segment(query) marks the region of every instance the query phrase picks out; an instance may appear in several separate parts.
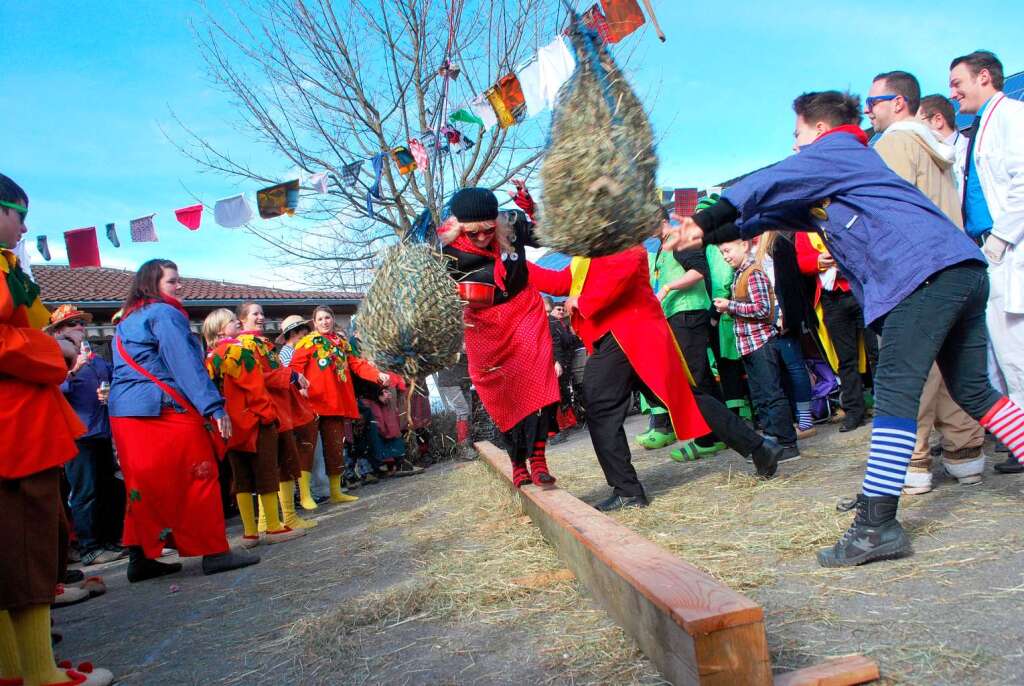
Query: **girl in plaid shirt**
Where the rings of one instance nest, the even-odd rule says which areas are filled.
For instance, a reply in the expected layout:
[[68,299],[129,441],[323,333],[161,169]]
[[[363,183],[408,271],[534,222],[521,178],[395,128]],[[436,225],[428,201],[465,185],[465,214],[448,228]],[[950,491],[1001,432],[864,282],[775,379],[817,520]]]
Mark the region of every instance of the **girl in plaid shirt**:
[[799,453],[791,408],[783,390],[781,371],[784,365],[777,347],[775,321],[776,309],[770,281],[750,255],[750,241],[735,240],[720,244],[719,248],[726,262],[735,269],[731,299],[716,298],[713,303],[718,312],[731,314],[734,319],[734,329],[738,347],[747,373],[750,392],[762,429],[785,449],[782,460],[798,459]]

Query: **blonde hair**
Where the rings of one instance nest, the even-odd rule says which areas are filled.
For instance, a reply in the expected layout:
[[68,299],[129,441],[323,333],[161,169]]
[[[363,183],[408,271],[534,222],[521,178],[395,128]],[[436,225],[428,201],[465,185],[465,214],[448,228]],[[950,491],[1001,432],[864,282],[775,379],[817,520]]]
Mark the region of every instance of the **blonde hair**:
[[202,335],[208,346],[213,347],[220,337],[221,333],[226,325],[232,321],[238,318],[232,310],[225,308],[219,308],[211,312],[204,320],[202,327]]
[[774,244],[778,237],[778,232],[774,230],[770,230],[761,234],[754,255],[754,260],[759,267],[763,265],[766,256],[770,256],[773,250]]
[[[489,228],[492,222],[488,221],[468,222],[459,222],[456,217],[453,215],[444,221],[438,230],[438,235],[443,245],[449,245],[456,239],[459,234],[468,231],[474,231]],[[512,240],[514,229],[508,212],[500,212],[494,223],[496,230],[495,235],[501,254],[511,254],[515,252],[512,246]]]

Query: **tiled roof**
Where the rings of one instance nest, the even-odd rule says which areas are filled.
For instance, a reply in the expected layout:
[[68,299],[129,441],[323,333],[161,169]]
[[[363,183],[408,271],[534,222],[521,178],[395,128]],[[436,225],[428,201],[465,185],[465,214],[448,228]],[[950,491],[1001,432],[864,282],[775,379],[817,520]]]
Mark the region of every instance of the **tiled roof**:
[[[71,269],[65,266],[45,265],[32,265],[33,278],[41,286],[41,299],[46,303],[58,303],[122,302],[126,296],[135,272],[108,268],[83,268]],[[363,296],[358,293],[335,291],[298,291],[231,283],[205,279],[182,277],[183,299],[187,301],[258,300],[360,300]]]

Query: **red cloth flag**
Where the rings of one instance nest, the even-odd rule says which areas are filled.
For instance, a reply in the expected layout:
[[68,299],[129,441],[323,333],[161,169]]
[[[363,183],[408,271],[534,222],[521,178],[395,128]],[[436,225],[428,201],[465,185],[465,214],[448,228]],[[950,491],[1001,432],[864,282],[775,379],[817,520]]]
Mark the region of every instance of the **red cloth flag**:
[[[596,31],[602,41],[606,43],[611,41],[611,33],[605,17],[598,5],[595,3],[592,7],[584,12],[580,17],[583,24],[592,30]],[[566,33],[569,33],[567,28]]]
[[200,226],[203,208],[202,204],[195,205],[186,207],[175,210],[175,215],[178,221],[188,229],[193,231],[197,230]]
[[601,0],[609,32],[607,42],[616,43],[623,39],[645,23],[645,18],[636,0]]
[[101,267],[97,236],[95,227],[87,227],[64,232],[65,241],[69,264],[70,268]]
[[428,167],[429,163],[427,152],[422,142],[414,138],[408,139],[408,146],[418,168],[425,171]]
[[693,215],[698,201],[698,190],[695,188],[674,189],[674,213],[684,217]]

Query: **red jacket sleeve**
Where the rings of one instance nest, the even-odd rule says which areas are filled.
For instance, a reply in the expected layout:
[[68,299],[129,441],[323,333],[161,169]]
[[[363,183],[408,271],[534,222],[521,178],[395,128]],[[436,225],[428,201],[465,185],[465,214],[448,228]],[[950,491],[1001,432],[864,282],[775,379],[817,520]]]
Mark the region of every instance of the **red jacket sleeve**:
[[283,390],[291,386],[291,377],[294,370],[289,367],[279,367],[277,368],[268,370],[264,372],[264,380],[267,388],[275,390]]
[[27,327],[16,326],[9,323],[14,314],[14,304],[2,272],[0,272],[0,375],[12,377],[30,383],[45,385],[59,385],[66,379],[68,368],[59,346],[55,340],[41,331]]
[[820,253],[813,247],[806,232],[795,232],[795,243],[797,258],[797,262],[801,273],[814,276],[818,275],[820,271],[818,267],[818,257]]
[[370,362],[362,358],[350,354],[348,357],[348,365],[351,371],[362,379],[375,383],[379,383],[380,371]]
[[571,285],[571,273],[568,268],[557,271],[544,268],[528,261],[529,280],[537,289],[550,295],[561,296],[569,294]]
[[600,278],[595,273],[593,262],[578,303],[580,315],[586,318],[591,318],[599,311],[615,303],[629,286],[638,270],[642,270],[644,283],[649,283],[649,278],[646,251],[641,247],[636,247],[616,254],[594,260],[601,260]]
[[244,370],[236,377],[229,376],[225,378],[225,393],[240,393],[245,398],[245,408],[259,419],[260,424],[269,424],[278,420],[277,414],[272,401],[267,391],[262,370],[257,367],[251,371]]

